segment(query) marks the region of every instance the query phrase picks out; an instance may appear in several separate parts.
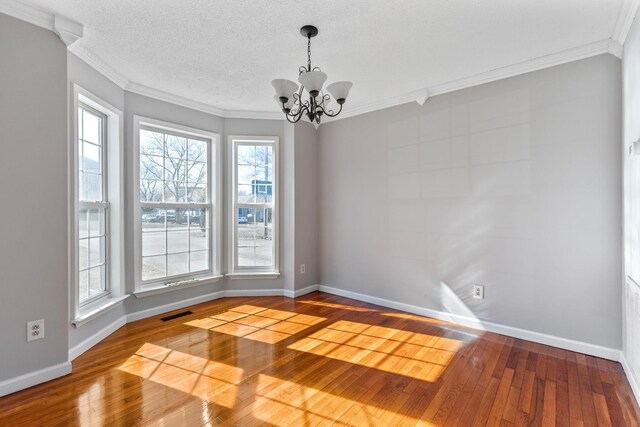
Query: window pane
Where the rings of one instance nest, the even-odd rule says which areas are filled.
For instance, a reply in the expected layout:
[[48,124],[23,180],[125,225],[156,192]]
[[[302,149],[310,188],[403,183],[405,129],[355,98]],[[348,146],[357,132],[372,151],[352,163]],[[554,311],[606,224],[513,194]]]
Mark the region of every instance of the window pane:
[[89,272],[90,271],[86,270],[84,271],[80,271],[79,274],[79,290],[78,297],[79,295],[79,300],[81,303],[87,299],[88,297]]
[[140,200],[147,202],[162,202],[162,192],[163,186],[162,181],[154,180],[140,179]]
[[164,189],[164,202],[185,202],[185,182],[165,182]]
[[163,178],[164,166],[164,158],[162,157],[151,155],[141,154],[140,159],[140,178],[147,179],[152,179],[161,180],[165,178]]
[[144,257],[142,259],[142,280],[146,281],[161,278],[166,276],[166,259],[165,255],[160,255],[162,256]]
[[169,157],[177,159],[182,159],[186,160],[186,138],[166,134],[164,140],[165,138],[165,149],[164,153],[165,157]]
[[198,184],[199,183],[187,183],[187,202],[194,203],[205,203],[207,200],[207,191],[206,182]]
[[104,270],[102,266],[98,266],[90,269],[89,272],[89,298],[101,294],[104,290]]
[[188,160],[192,162],[197,161],[206,162],[207,152],[207,145],[205,141],[189,139],[188,142]]
[[189,233],[189,239],[190,251],[204,250],[208,248],[208,234],[207,230],[194,229],[192,228]]
[[188,252],[183,254],[173,254],[167,255],[167,276],[173,276],[188,273],[189,271],[189,256]]
[[255,166],[251,165],[238,165],[238,184],[245,184],[252,185],[256,177],[256,170]]
[[83,142],[82,159],[82,170],[90,172],[99,173],[102,171],[101,160],[101,147],[87,142]]
[[90,112],[84,109],[82,118],[83,122],[83,129],[82,138],[86,141],[92,142],[99,145],[101,144],[101,118]]
[[97,237],[88,239],[89,242],[88,247],[89,256],[88,254],[89,262],[89,266],[92,267],[103,264],[105,260],[104,254],[105,254],[104,246],[105,246],[105,237]]
[[209,258],[209,252],[206,250],[202,251],[192,252],[190,255],[190,271],[192,272],[208,270],[209,268],[208,262]]
[[237,165],[255,165],[255,146],[243,145],[237,145]]
[[80,200],[91,201],[102,201],[102,175],[85,172],[81,174],[81,179],[83,180],[81,190],[82,188],[82,193],[80,195]]
[[105,229],[106,209],[89,209],[89,235],[93,237],[105,235]]
[[89,250],[89,242],[87,238],[79,240],[78,260],[79,266],[78,265],[79,270],[86,270],[89,266],[88,258]]
[[167,253],[187,252],[189,249],[189,235],[188,231],[167,231]]
[[163,231],[159,232],[153,232],[143,233],[142,238],[142,253],[143,257],[157,255],[162,255],[166,253],[166,233]]
[[140,150],[141,154],[155,155],[162,157],[164,152],[164,136],[162,133],[154,132],[146,130],[140,130]]
[[184,159],[180,159],[166,158],[164,166],[164,180],[167,182],[174,181],[183,183],[186,179],[186,165]]
[[192,183],[199,184],[205,183],[206,185],[207,179],[207,172],[206,163],[198,162],[187,162],[187,180]]
[[79,236],[80,239],[85,238],[88,236],[88,209],[80,209],[78,214]]
[[242,267],[256,266],[267,267],[274,265],[273,248],[272,221],[273,217],[271,208],[263,209],[259,209],[239,208],[238,213],[237,236],[236,238],[238,259],[237,266]]

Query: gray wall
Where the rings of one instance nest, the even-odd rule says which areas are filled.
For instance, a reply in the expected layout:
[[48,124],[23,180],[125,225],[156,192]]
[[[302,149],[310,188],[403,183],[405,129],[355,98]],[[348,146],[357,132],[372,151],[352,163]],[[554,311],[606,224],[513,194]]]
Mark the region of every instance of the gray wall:
[[[608,54],[428,99],[423,108],[414,103],[325,124],[319,129],[320,173],[320,284],[360,293],[613,348],[621,348],[621,167],[619,143],[621,136],[621,61]],[[471,299],[472,284],[485,284],[485,300]]]
[[[0,310],[0,381],[67,361],[68,337],[67,330],[68,308],[67,203],[67,54],[65,45],[51,32],[0,14],[0,144],[2,148],[0,159],[0,178],[4,208],[0,210],[0,286],[2,290]],[[26,343],[26,321],[45,319],[45,339]]]
[[624,343],[623,347],[624,355],[631,369],[629,373],[635,380],[635,384],[640,384],[640,242],[640,225],[638,221],[640,214],[640,152],[636,149],[633,156],[627,155],[630,146],[640,138],[640,76],[640,20],[637,15],[625,42],[623,60],[624,116],[624,133],[623,146],[625,190],[625,278],[623,282],[623,303],[624,307],[623,328]]
[[[295,289],[299,289],[319,283],[318,224],[318,181],[319,175],[317,130],[308,122],[299,122],[295,127],[295,230],[294,234],[295,242]],[[306,274],[300,274],[300,264],[305,264]]]

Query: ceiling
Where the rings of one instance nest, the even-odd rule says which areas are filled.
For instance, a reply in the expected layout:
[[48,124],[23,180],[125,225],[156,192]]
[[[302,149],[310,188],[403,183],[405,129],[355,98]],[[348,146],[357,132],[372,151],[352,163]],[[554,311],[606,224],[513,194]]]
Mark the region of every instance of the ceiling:
[[297,79],[298,67],[306,63],[306,41],[298,32],[303,24],[313,24],[319,28],[319,35],[312,40],[312,65],[321,67],[329,76],[328,83],[339,80],[350,80],[355,83],[345,109],[359,108],[420,89],[449,82],[615,37],[630,0],[328,0],[232,1],[210,0],[20,0],[22,4],[72,19],[84,25],[84,37],[76,42],[78,47],[103,61],[129,81],[221,109],[265,111],[278,111],[270,81],[275,78]]

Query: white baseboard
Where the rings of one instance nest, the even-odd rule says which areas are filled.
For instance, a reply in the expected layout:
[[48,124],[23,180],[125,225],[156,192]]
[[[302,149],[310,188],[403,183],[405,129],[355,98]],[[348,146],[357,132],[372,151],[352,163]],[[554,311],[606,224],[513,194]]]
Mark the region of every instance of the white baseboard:
[[71,362],[65,362],[22,375],[0,382],[0,397],[4,396],[29,387],[66,375],[71,373]]
[[416,306],[344,290],[328,286],[320,285],[318,290],[325,292],[377,305],[404,311],[486,331],[523,339],[568,350],[620,362],[621,355],[620,350],[583,342],[536,332],[491,322],[483,321],[469,317]]
[[284,289],[284,296],[291,298],[296,298],[309,293],[316,291],[318,291],[319,287],[319,285],[315,284],[317,285],[311,285],[304,288],[298,289],[294,291]]
[[284,296],[284,289],[264,289],[246,290],[234,289],[230,290],[228,289],[224,291],[224,297],[240,297],[263,296]]
[[639,405],[640,403],[640,383],[636,377],[634,372],[627,360],[623,352],[621,352],[620,362],[623,368],[635,397]]
[[221,298],[225,296],[225,291],[219,291],[195,297],[182,300],[148,309],[126,314],[126,322],[128,323],[171,311],[193,305]]
[[127,316],[122,316],[107,326],[96,333],[70,349],[69,352],[69,361],[72,361],[79,356],[94,346],[127,323]]

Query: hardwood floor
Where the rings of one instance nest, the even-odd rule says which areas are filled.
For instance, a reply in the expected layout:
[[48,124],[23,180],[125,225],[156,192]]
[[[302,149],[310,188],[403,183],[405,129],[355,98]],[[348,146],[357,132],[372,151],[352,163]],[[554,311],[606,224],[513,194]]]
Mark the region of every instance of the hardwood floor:
[[639,426],[640,411],[620,365],[614,362],[413,315],[318,292],[295,299],[281,297],[227,298],[189,307],[193,314],[162,323],[159,316],[128,324],[73,362],[73,374],[0,399],[0,426],[60,425],[108,426],[155,425],[161,426],[258,425],[289,426],[334,425],[365,426],[407,425],[473,426],[477,425]]

